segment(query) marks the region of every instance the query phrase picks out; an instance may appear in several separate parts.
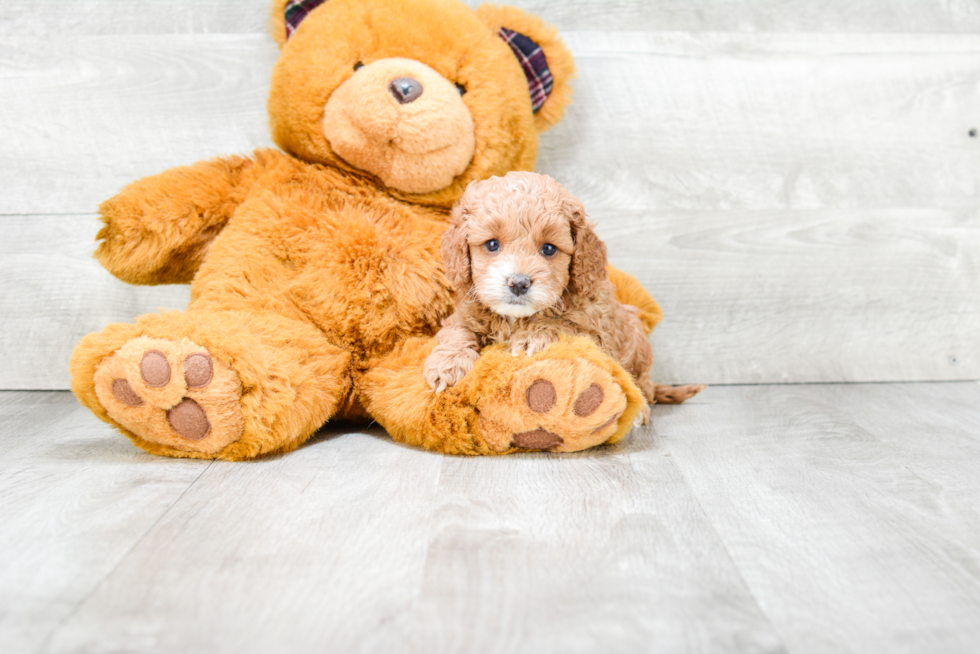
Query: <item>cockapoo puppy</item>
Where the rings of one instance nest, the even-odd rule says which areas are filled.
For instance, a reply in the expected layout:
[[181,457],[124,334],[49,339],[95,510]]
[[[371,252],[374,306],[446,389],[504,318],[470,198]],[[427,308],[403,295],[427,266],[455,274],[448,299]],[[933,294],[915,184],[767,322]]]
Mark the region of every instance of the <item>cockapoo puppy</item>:
[[[530,172],[514,172],[470,184],[452,211],[451,224],[443,238],[442,252],[446,274],[457,291],[456,308],[437,334],[437,345],[425,361],[424,378],[437,393],[457,383],[473,366],[482,347],[495,343],[509,343],[511,353],[533,355],[557,340],[560,334],[588,336],[632,374],[648,402],[679,403],[699,392],[703,386],[672,387],[655,385],[649,375],[654,356],[636,308],[618,302],[606,271],[606,248],[587,222],[583,204],[553,178]],[[641,418],[645,423],[650,413],[647,407]]]

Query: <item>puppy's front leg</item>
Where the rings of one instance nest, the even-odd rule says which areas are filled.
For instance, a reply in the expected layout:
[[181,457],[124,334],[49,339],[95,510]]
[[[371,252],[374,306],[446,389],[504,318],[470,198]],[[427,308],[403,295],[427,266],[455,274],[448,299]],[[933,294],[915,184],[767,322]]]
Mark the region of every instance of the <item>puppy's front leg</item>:
[[557,341],[561,330],[549,325],[545,325],[538,323],[530,326],[513,334],[510,339],[510,351],[513,356],[517,356],[523,352],[530,356],[542,351],[549,345]]
[[477,338],[473,332],[463,327],[449,324],[441,328],[436,337],[438,344],[425,360],[423,375],[425,380],[437,394],[459,382],[473,367],[479,356],[479,347]]

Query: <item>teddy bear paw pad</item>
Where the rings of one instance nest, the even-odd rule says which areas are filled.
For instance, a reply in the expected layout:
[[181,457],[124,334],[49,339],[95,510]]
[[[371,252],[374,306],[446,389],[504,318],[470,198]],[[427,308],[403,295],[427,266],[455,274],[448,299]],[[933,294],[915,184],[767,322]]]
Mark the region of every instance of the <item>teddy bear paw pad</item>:
[[141,439],[186,451],[206,453],[215,453],[242,436],[244,421],[239,402],[242,392],[240,380],[234,370],[218,361],[204,348],[184,337],[176,341],[139,337],[129,341],[99,365],[95,374],[95,390],[100,403],[112,419],[124,428]]
[[572,359],[541,359],[531,361],[516,373],[507,391],[501,395],[479,406],[480,416],[479,430],[486,441],[495,451],[505,451],[511,448],[565,452],[577,451],[604,443],[617,432],[619,419],[627,409],[627,396],[623,389],[608,372],[588,361]]

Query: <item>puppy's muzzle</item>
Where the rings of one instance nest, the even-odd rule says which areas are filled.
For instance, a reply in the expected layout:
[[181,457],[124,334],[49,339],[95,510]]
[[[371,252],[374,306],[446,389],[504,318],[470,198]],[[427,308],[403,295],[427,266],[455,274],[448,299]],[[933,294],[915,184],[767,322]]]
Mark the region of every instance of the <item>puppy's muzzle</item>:
[[508,278],[508,286],[511,293],[516,296],[523,296],[526,294],[532,283],[531,278],[526,275],[518,274],[520,275],[513,275]]

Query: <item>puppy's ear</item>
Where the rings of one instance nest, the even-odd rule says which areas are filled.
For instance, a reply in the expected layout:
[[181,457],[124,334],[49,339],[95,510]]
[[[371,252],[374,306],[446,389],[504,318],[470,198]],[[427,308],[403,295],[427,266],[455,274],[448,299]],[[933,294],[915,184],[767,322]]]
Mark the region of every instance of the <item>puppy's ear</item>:
[[607,278],[607,252],[605,244],[600,240],[586,219],[583,204],[576,198],[570,196],[565,202],[565,210],[568,216],[573,240],[575,244],[569,271],[569,289],[574,293],[587,298],[594,297],[600,283]]
[[445,272],[449,282],[457,291],[471,284],[471,266],[466,225],[468,210],[464,203],[465,197],[452,208],[450,227],[443,235],[441,248]]

